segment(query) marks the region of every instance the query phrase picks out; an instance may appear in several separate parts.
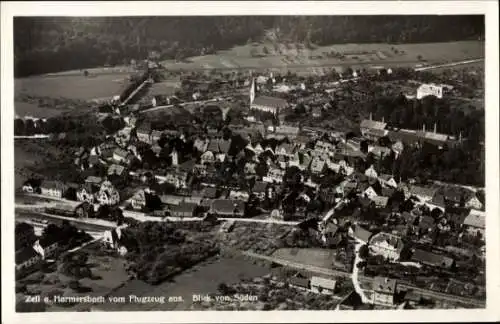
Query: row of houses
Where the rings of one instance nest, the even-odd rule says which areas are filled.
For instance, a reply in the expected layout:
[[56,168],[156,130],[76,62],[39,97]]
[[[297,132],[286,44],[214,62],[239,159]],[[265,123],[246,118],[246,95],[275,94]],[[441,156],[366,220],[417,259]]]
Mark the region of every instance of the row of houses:
[[[391,262],[395,262],[399,260],[402,252],[404,248],[404,244],[401,237],[389,233],[381,232],[374,235],[369,231],[360,226],[355,226],[349,229],[349,234],[359,241],[367,245],[371,254],[383,256]],[[411,252],[411,261],[413,261],[428,266],[446,269],[452,268],[455,263],[454,259],[448,256],[421,249],[413,249]]]
[[75,200],[83,202],[87,202],[91,204],[98,203],[102,205],[117,205],[120,201],[120,195],[118,191],[109,180],[103,179],[99,177],[89,176],[83,184],[65,183],[61,181],[42,181],[39,185],[29,180],[23,184],[22,191],[28,193],[39,193],[43,196],[62,199],[68,196],[74,196]]
[[360,130],[363,137],[375,141],[386,135],[392,142],[399,143],[406,145],[419,145],[423,143],[428,143],[441,148],[445,145],[458,145],[462,139],[457,140],[454,136],[443,134],[437,132],[437,126],[435,123],[433,131],[426,131],[425,125],[422,126],[422,130],[416,130],[402,129],[392,130],[388,129],[388,125],[384,120],[380,121],[372,120],[372,116],[370,113],[370,119],[365,119],[360,124]]

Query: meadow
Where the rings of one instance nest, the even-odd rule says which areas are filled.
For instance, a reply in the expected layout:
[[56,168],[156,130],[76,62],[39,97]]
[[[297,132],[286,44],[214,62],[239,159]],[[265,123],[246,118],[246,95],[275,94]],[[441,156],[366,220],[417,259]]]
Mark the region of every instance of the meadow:
[[171,69],[182,69],[186,70],[199,69],[240,69],[245,68],[258,70],[273,69],[279,70],[288,69],[293,71],[302,70],[315,73],[322,73],[332,68],[342,69],[347,66],[356,67],[379,66],[414,66],[419,63],[439,63],[484,57],[484,42],[476,41],[462,41],[458,42],[410,44],[346,44],[325,46],[308,49],[299,44],[283,44],[267,42],[249,44],[235,47],[229,50],[219,52],[215,54],[189,58],[183,62],[178,62],[171,60],[164,61],[163,65]]
[[25,78],[20,78],[15,80],[15,95],[16,97],[22,94],[26,94],[34,96],[57,98],[60,97],[71,99],[91,100],[107,98],[111,98],[115,95],[119,94],[129,74],[118,72],[111,72],[99,71],[102,73],[91,73],[86,78],[83,73],[65,72],[56,74],[36,76]]

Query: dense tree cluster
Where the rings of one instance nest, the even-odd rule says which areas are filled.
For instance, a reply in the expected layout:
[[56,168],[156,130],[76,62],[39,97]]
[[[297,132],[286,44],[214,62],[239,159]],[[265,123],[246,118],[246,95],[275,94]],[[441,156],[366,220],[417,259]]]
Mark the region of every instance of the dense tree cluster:
[[78,229],[67,221],[63,221],[62,225],[49,224],[44,230],[40,238],[40,242],[43,246],[44,242],[50,243],[54,242],[58,242],[60,246],[65,246],[69,249],[76,247],[82,244],[91,240],[92,238],[91,236],[82,230]]
[[130,262],[129,271],[136,277],[149,283],[154,284],[160,283],[176,273],[190,267],[203,260],[218,253],[218,248],[212,240],[200,238],[195,240],[189,238],[186,230],[178,228],[177,224],[171,223],[145,222],[128,228],[123,231],[123,235],[121,241],[128,251],[127,258]]
[[15,247],[16,251],[23,248],[33,246],[33,245],[37,238],[34,229],[32,225],[24,222],[20,222],[22,223],[16,223],[15,230]]
[[[155,52],[155,59],[173,58],[179,60],[191,56],[210,54],[220,50],[251,41],[259,40],[267,30],[275,28],[278,39],[287,42],[297,42],[322,45],[338,43],[375,42],[404,43],[432,42],[482,38],[484,33],[484,16],[346,16],[333,18],[329,16],[278,16],[188,17],[87,17],[83,18],[69,17],[51,18],[39,17],[33,18],[17,17],[14,21],[15,65],[15,76],[21,76],[74,69],[82,69],[106,64],[113,65],[127,63],[132,59],[142,59]],[[450,30],[440,34],[439,30]],[[448,26],[455,26],[451,31]]]

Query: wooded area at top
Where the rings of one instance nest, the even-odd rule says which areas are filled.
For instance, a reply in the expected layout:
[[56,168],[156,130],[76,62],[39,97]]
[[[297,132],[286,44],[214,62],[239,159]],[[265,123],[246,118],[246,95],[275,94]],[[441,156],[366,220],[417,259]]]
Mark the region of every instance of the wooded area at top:
[[90,67],[128,63],[132,59],[145,59],[152,50],[158,52],[161,59],[181,59],[192,56],[209,54],[238,45],[260,40],[271,29],[277,41],[321,45],[349,43],[410,43],[441,42],[484,38],[484,16],[434,16],[231,16],[219,17],[215,16],[155,17],[20,17],[14,18],[15,70],[16,77]]

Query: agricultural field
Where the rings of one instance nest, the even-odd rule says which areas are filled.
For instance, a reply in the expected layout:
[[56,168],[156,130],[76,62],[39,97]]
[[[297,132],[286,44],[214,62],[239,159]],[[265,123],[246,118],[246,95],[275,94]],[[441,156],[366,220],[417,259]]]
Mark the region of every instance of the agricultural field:
[[15,114],[22,117],[25,116],[31,116],[37,118],[49,118],[61,114],[64,110],[45,107],[40,107],[33,103],[24,102],[20,101],[15,101],[14,104]]
[[20,187],[27,179],[28,172],[24,170],[31,168],[35,163],[38,160],[35,154],[28,152],[22,145],[18,145],[14,144],[14,154],[15,176],[15,188]]
[[120,72],[114,73],[107,72],[105,73],[89,73],[89,76],[84,76],[82,72],[78,74],[72,73],[64,73],[20,78],[15,80],[15,97],[25,94],[35,96],[57,98],[61,97],[71,99],[89,100],[94,100],[110,98],[120,92],[129,74]]
[[484,57],[484,42],[476,41],[462,41],[460,42],[412,44],[348,44],[325,46],[308,49],[300,44],[283,44],[268,42],[243,45],[212,55],[199,56],[190,58],[183,62],[176,62],[172,60],[164,61],[163,65],[168,69],[228,69],[249,68],[258,70],[275,69],[304,70],[315,73],[322,73],[332,68],[340,69],[346,66],[356,67],[379,66],[389,65],[394,66],[414,66],[420,62],[433,63],[440,63]]

